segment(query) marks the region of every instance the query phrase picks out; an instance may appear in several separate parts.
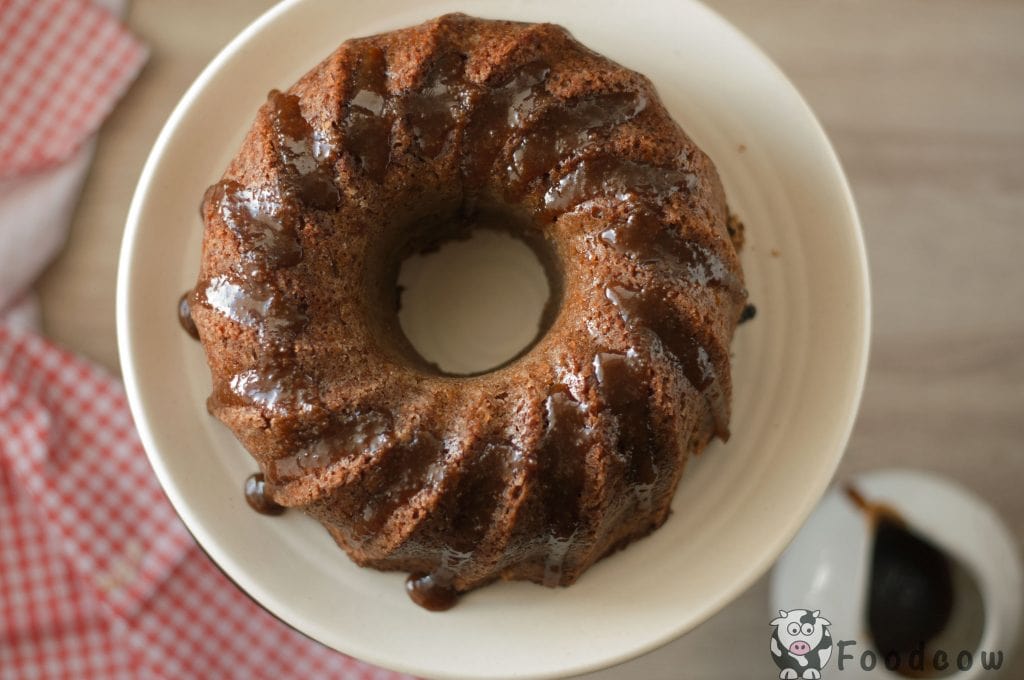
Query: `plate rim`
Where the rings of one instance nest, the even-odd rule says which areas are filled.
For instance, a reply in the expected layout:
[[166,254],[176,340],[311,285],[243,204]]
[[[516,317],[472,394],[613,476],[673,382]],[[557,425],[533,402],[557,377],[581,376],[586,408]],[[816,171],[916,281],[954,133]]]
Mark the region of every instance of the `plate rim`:
[[[564,663],[545,672],[525,675],[510,671],[472,674],[448,671],[443,677],[459,678],[510,677],[549,678],[580,674],[618,665],[659,648],[692,630],[736,599],[769,570],[795,536],[831,483],[845,452],[862,402],[869,363],[872,320],[871,285],[863,229],[850,185],[839,156],[817,116],[793,82],[759,45],[719,12],[698,0],[683,0],[695,10],[706,13],[755,55],[789,90],[810,123],[806,133],[814,135],[832,167],[852,240],[852,259],[860,284],[860,303],[855,312],[861,316],[860,336],[853,345],[857,352],[856,380],[851,385],[852,402],[843,422],[835,427],[838,453],[833,455],[828,475],[824,474],[814,490],[788,519],[770,548],[746,565],[741,577],[716,593],[690,620],[626,651]],[[208,63],[181,96],[156,138],[141,172],[128,211],[117,265],[116,318],[118,352],[127,400],[145,453],[166,497],[200,548],[232,583],[268,613],[303,636],[371,664],[411,674],[422,674],[425,670],[406,660],[378,655],[372,648],[348,650],[318,639],[267,606],[237,575],[223,565],[226,560],[217,541],[208,533],[201,518],[194,515],[183,493],[173,481],[157,445],[146,411],[136,365],[136,351],[129,314],[129,280],[143,205],[171,137],[207,82],[256,34],[300,4],[318,0],[283,0],[261,14],[234,37]]]

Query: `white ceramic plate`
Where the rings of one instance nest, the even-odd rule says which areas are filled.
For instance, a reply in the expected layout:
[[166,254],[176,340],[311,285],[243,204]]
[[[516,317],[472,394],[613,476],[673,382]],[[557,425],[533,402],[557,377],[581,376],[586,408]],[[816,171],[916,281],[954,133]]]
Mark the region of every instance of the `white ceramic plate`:
[[[207,552],[238,584],[278,617],[319,641],[373,663],[430,677],[547,677],[582,672],[621,662],[667,642],[710,617],[769,568],[822,495],[844,450],[862,390],[869,339],[869,291],[863,242],[853,202],[837,158],[810,110],[781,72],[737,30],[700,4],[687,0],[628,2],[616,0],[521,1],[379,0],[372,3],[290,0],[269,11],[227,46],[189,89],[163,129],[145,167],[129,214],[120,262],[117,314],[122,366],[132,410],[152,464],[174,506]],[[178,296],[195,282],[202,232],[196,208],[206,186],[217,180],[270,88],[286,87],[347,38],[407,26],[446,12],[564,24],[583,43],[652,78],[671,113],[718,164],[733,209],[746,221],[748,243],[742,255],[757,319],[741,328],[733,344],[735,388],[733,436],[728,445],[714,444],[688,468],[677,493],[673,515],[660,531],[595,566],[572,588],[551,590],[527,583],[499,584],[474,592],[448,613],[432,614],[412,604],[403,590],[403,576],[356,568],[318,525],[297,513],[271,519],[249,511],[239,489],[254,465],[229,432],[205,413],[209,379],[201,347],[179,330],[174,311]]]

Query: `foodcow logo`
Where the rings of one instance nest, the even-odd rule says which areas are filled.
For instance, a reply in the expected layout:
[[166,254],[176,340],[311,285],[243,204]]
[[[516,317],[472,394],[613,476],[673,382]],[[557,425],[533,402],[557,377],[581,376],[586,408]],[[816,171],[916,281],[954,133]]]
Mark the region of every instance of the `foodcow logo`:
[[833,643],[829,630],[830,622],[821,616],[819,610],[794,609],[789,611],[779,610],[780,616],[769,622],[774,628],[770,642],[770,650],[773,659],[780,670],[779,676],[780,680],[820,680],[821,672],[831,658]]

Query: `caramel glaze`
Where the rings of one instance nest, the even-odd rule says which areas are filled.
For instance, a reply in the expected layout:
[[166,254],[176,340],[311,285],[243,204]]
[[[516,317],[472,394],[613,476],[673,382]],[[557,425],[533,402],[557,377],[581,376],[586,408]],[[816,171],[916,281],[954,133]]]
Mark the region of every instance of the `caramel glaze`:
[[846,495],[865,515],[873,534],[870,575],[866,595],[868,632],[882,656],[897,652],[904,659],[918,646],[926,647],[946,628],[952,613],[955,599],[952,558],[914,530],[896,509],[886,503],[869,500],[854,486],[848,484],[845,488]]
[[541,525],[547,529],[542,536],[544,557],[543,584],[549,586],[561,584],[565,558],[580,528],[580,499],[583,495],[585,475],[583,465],[592,444],[593,434],[587,426],[583,405],[574,399],[567,387],[558,385],[546,399],[544,405],[547,424],[547,429],[537,457],[540,502],[544,515]]
[[431,611],[446,611],[455,605],[459,598],[459,593],[448,583],[443,583],[436,574],[412,574],[406,578],[406,589],[411,599],[420,606]]
[[252,188],[227,178],[209,188],[203,201],[207,210],[214,210],[235,238],[242,256],[229,271],[201,280],[195,289],[198,302],[235,322],[255,329],[267,352],[253,368],[236,373],[228,383],[219,385],[213,399],[225,404],[254,403],[270,410],[310,407],[312,388],[305,376],[296,373],[292,364],[294,350],[292,343],[308,322],[304,307],[275,286],[275,272],[297,266],[302,260],[302,248],[298,234],[304,210],[329,211],[337,208],[341,197],[330,170],[332,146],[303,118],[297,96],[273,90],[268,96],[269,122],[272,133],[271,142],[281,169],[280,177],[274,185]]
[[199,340],[199,334],[191,315],[191,299],[193,292],[192,290],[184,292],[179,299],[177,310],[179,323],[183,329],[189,335],[194,339]]
[[286,508],[276,503],[269,492],[263,473],[256,473],[251,475],[245,480],[244,489],[244,494],[247,502],[252,509],[261,514],[272,516],[283,514]]
[[[411,29],[348,42],[286,93],[271,91],[238,158],[204,197],[204,260],[192,308],[215,377],[209,410],[228,424],[261,464],[278,498],[317,517],[358,564],[412,572],[406,587],[415,602],[434,611],[451,607],[460,593],[498,578],[524,578],[551,586],[571,584],[590,563],[663,523],[685,456],[701,449],[712,435],[727,438],[730,400],[728,344],[747,298],[722,191],[712,165],[669,118],[649,82],[582,47],[558,26],[486,21],[453,14]],[[416,363],[393,321],[379,316],[381,293],[404,253],[457,232],[486,209],[515,215],[527,225],[521,234],[545,250],[563,284],[547,334],[527,354],[488,375],[454,378]]]

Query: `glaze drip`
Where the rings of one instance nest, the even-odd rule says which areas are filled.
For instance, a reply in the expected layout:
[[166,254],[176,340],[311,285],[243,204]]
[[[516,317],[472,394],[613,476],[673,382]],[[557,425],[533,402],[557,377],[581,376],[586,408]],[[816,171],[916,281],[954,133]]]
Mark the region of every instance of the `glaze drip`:
[[329,468],[340,461],[360,456],[372,457],[389,442],[392,419],[384,414],[370,411],[334,419],[318,436],[291,455],[277,459],[272,464],[272,479],[279,483],[294,480],[309,472],[316,472]]
[[296,232],[296,226],[299,221],[295,208],[290,202],[283,199],[276,188],[249,189],[232,180],[226,180],[215,185],[210,200],[217,206],[223,220],[238,241],[239,248],[250,262],[271,269],[286,268],[298,264],[302,257],[302,250]]
[[431,611],[440,611],[448,609],[456,604],[460,595],[454,584],[455,579],[472,557],[471,553],[461,552],[446,546],[441,549],[439,565],[431,572],[410,575],[406,581],[407,592],[414,602]]
[[543,522],[546,529],[543,548],[545,553],[544,585],[555,586],[560,584],[563,571],[563,563],[572,547],[574,538],[579,526],[585,476],[586,457],[592,445],[592,434],[585,421],[586,408],[572,397],[567,387],[561,386],[545,400],[544,407],[547,425],[543,441],[537,455],[538,463],[537,479],[540,485],[539,493],[545,516]]
[[191,300],[194,294],[191,289],[182,294],[178,303],[178,319],[181,326],[192,338],[198,340],[199,336],[198,330],[191,315]]
[[551,68],[544,62],[531,62],[516,72],[502,84],[489,91],[487,95],[479,98],[477,106],[470,114],[466,128],[465,141],[467,153],[463,154],[461,169],[464,181],[471,186],[478,186],[487,180],[499,155],[512,130],[516,129],[536,110],[552,98],[546,94],[545,83]]
[[613,93],[585,99],[546,109],[535,124],[518,130],[519,141],[512,156],[508,171],[510,179],[521,184],[528,184],[551,170],[565,157],[585,149],[597,130],[621,124],[632,119],[646,108],[647,102],[645,96],[632,93]]
[[728,438],[728,413],[725,398],[716,369],[707,350],[699,341],[695,329],[690,326],[688,319],[675,308],[670,291],[654,287],[642,290],[634,290],[620,285],[611,285],[605,289],[606,296],[618,310],[621,317],[630,327],[647,333],[655,345],[661,347],[678,361],[686,378],[695,389],[704,395],[715,423],[717,435],[724,440]]
[[308,414],[313,412],[318,404],[318,395],[309,377],[290,369],[288,354],[281,359],[271,359],[261,360],[256,367],[235,373],[228,381],[216,384],[212,398],[219,404],[227,406],[240,406],[253,405],[269,415]]
[[331,146],[324,136],[316,133],[302,115],[298,97],[272,90],[268,98],[271,109],[270,122],[276,134],[277,150],[282,163],[290,172],[285,173],[285,183],[303,205],[316,210],[332,210],[337,208],[340,202],[340,194],[333,175],[331,164]]
[[350,78],[350,90],[353,94],[347,103],[344,124],[346,153],[350,153],[366,175],[376,182],[383,181],[390,153],[390,141],[391,113],[385,109],[388,98],[386,65],[383,50],[372,45],[363,50]]
[[449,525],[452,529],[453,538],[447,543],[455,553],[471,555],[492,524],[490,520],[500,506],[499,502],[508,482],[513,476],[516,467],[523,462],[515,448],[502,442],[487,442],[471,464],[471,470],[464,474],[455,492],[452,507],[449,516]]
[[430,611],[444,611],[453,607],[459,599],[459,594],[450,583],[434,574],[429,573],[425,574],[412,574],[406,578],[406,590],[412,600],[418,605]]
[[570,170],[550,186],[544,196],[544,207],[550,213],[570,210],[584,201],[599,197],[608,197],[620,200],[628,200],[637,197],[661,203],[667,201],[670,196],[685,191],[691,191],[696,187],[697,179],[695,174],[676,167],[660,167],[637,161],[604,155],[583,158]]
[[360,483],[366,495],[365,504],[360,512],[354,513],[355,519],[352,530],[353,535],[362,540],[370,540],[379,533],[387,522],[399,508],[403,507],[418,493],[425,489],[429,492],[434,491],[441,480],[437,473],[444,469],[438,467],[437,462],[443,455],[443,443],[428,432],[418,432],[411,441],[396,445]]
[[210,187],[204,198],[203,212],[215,211],[234,237],[240,257],[230,272],[209,277],[196,286],[197,302],[240,325],[255,329],[259,340],[271,350],[257,359],[255,366],[241,370],[214,388],[213,400],[225,404],[250,403],[271,414],[293,409],[308,412],[314,408],[316,397],[311,378],[297,373],[294,368],[294,342],[308,322],[304,303],[278,288],[273,272],[298,266],[304,258],[300,238],[304,210],[334,210],[340,205],[340,193],[333,178],[333,149],[325,135],[315,130],[303,117],[297,96],[272,90],[265,108],[281,170],[273,183],[251,188],[228,178]]
[[307,319],[301,308],[283,299],[283,295],[268,284],[253,276],[235,274],[216,276],[206,282],[202,289],[202,301],[208,307],[242,325],[258,328],[261,335],[278,335],[297,332],[306,324]]
[[664,265],[675,275],[695,285],[726,288],[738,295],[745,297],[746,293],[742,284],[721,258],[706,246],[691,240],[684,240],[675,225],[664,223],[649,211],[635,206],[624,222],[617,222],[600,233],[600,239],[616,250],[646,265]]
[[628,462],[627,485],[636,498],[638,511],[647,513],[651,510],[655,483],[658,478],[658,467],[653,453],[660,447],[652,425],[647,377],[636,352],[630,351],[625,354],[605,352],[597,354],[594,360],[595,372],[607,410],[613,415],[618,425],[618,448]]
[[389,104],[411,129],[415,140],[414,144],[425,157],[433,158],[441,153],[450,134],[456,127],[456,123],[463,118],[470,105],[473,91],[463,77],[464,63],[459,54],[443,53],[433,63],[419,87],[403,93]]
[[258,513],[270,516],[282,515],[287,509],[274,501],[262,473],[256,473],[249,476],[244,482],[244,495],[249,506]]

